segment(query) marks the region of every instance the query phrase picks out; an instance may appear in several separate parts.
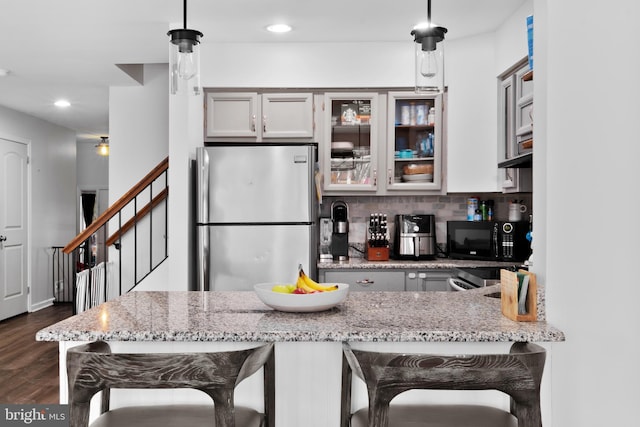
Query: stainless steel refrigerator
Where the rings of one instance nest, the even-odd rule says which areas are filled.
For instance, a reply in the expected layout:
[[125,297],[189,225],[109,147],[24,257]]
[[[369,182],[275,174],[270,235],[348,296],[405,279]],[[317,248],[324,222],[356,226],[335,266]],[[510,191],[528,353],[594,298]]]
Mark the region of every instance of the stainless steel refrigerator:
[[197,280],[198,290],[253,290],[253,284],[264,282],[280,282],[295,283],[299,263],[311,277],[317,279],[316,264],[318,240],[317,217],[318,202],[315,189],[315,175],[317,164],[317,143],[218,143],[198,148],[196,154],[196,204]]

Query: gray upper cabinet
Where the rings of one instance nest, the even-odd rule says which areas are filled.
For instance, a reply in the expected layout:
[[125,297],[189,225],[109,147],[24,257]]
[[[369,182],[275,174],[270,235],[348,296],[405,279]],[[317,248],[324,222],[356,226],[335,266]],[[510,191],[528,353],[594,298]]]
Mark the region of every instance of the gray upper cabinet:
[[262,112],[261,116],[262,134],[262,138],[313,138],[314,134],[314,124],[313,115],[314,111],[313,102],[313,94],[309,93],[297,93],[277,94],[262,94]]
[[226,92],[222,93],[206,93],[206,109],[205,114],[206,126],[206,138],[214,138],[218,137],[229,138],[241,137],[256,138],[258,134],[259,109],[257,93],[245,93]]
[[503,73],[498,80],[498,130],[498,167],[504,193],[525,192],[532,191],[532,176],[531,162],[533,147],[533,81],[527,58],[525,58]]
[[241,141],[261,141],[279,139],[293,139],[312,140],[314,136],[314,109],[312,93],[269,93],[247,92],[220,92],[206,91],[205,130],[205,139],[209,141],[216,141],[234,139]]

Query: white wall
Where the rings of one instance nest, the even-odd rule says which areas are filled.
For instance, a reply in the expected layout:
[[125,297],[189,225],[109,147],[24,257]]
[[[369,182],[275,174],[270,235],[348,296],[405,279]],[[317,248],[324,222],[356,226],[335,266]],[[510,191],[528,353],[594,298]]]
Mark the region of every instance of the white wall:
[[109,162],[109,157],[98,155],[96,151],[96,147],[97,143],[78,142],[76,147],[77,185],[81,190],[108,189],[109,185],[109,176],[108,172]]
[[490,192],[498,190],[497,166],[497,109],[496,76],[494,65],[496,36],[492,33],[453,41],[447,44],[445,55],[445,73],[447,77],[448,92],[447,113],[447,168],[446,187],[448,192]]
[[413,86],[413,45],[409,35],[406,43],[262,43],[258,44],[232,43],[202,44],[201,55],[202,85],[206,87],[364,87]]
[[500,28],[496,31],[496,37],[495,42],[496,52],[495,65],[496,63],[495,74],[497,76],[520,60],[528,54],[528,50],[526,26],[526,17],[533,14],[533,0],[528,0],[502,24]]
[[640,3],[620,0],[604,3],[590,3],[577,0],[535,0],[534,30],[537,35],[539,26],[546,34],[536,44],[534,72],[536,107],[535,114],[534,205],[544,198],[544,215],[537,209],[534,224],[535,259],[543,257],[541,270],[546,286],[548,320],[565,331],[567,341],[553,347],[553,427],[572,426],[589,427],[638,425],[638,382],[640,375],[640,347],[637,342],[640,332],[640,288],[634,274],[640,255],[637,243],[640,230],[637,214],[640,210],[637,123],[640,116],[640,81],[637,75],[639,37],[637,30],[637,18],[640,14]]
[[169,152],[168,137],[169,121],[168,68],[168,64],[149,64],[144,66],[144,84],[140,86],[111,87],[109,94],[109,119],[110,161],[109,176],[110,204],[117,200],[167,156]]
[[501,182],[496,168],[498,156],[497,83],[497,76],[527,55],[526,17],[533,12],[533,0],[529,0],[508,18],[495,33],[488,33],[457,40],[447,41],[445,73],[449,92],[447,108],[448,119],[447,162],[447,192],[490,192],[501,191]]
[[7,108],[0,106],[0,135],[9,139],[12,137],[30,141],[30,176],[32,193],[29,201],[30,223],[30,263],[31,309],[36,309],[49,304],[53,297],[50,274],[51,270],[50,246],[65,246],[76,235],[76,137],[73,131]]

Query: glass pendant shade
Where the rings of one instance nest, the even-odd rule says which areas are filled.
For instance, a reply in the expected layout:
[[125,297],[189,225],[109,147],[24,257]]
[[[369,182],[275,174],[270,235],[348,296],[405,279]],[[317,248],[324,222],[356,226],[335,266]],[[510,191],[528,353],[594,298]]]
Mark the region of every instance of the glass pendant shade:
[[202,33],[196,30],[182,29],[170,30],[168,34],[171,38],[170,49],[170,94],[188,94],[197,95],[201,93],[200,76],[200,37],[202,37]]
[[444,35],[448,29],[441,27],[430,27],[422,29],[414,29],[411,34],[415,36],[415,91],[418,93],[431,93],[444,92],[444,43],[440,43],[444,40]]
[[107,141],[107,137],[101,137],[101,142],[97,145],[96,146],[96,151],[98,155],[103,156],[109,156],[109,145]]

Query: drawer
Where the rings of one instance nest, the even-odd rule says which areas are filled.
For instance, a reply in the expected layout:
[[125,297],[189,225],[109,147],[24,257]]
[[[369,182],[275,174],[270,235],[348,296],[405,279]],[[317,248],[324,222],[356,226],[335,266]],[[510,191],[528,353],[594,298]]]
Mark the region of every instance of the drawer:
[[405,291],[405,275],[403,271],[375,270],[341,271],[333,271],[329,270],[324,272],[324,282],[331,283],[347,283],[350,287],[350,291]]

